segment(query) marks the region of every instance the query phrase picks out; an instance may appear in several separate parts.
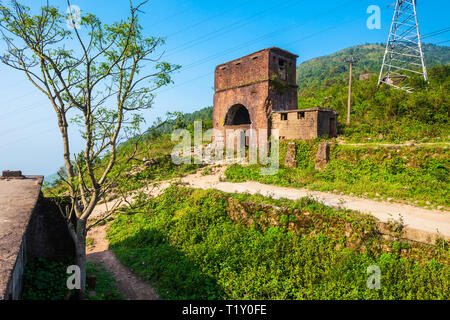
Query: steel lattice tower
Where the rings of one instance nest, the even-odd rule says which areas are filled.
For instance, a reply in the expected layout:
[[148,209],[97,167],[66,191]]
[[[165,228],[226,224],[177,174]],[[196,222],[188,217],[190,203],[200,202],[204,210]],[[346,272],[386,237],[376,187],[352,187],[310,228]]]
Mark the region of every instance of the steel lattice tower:
[[427,75],[418,22],[416,8],[417,0],[397,0],[393,18],[379,78],[379,84],[387,84],[396,88],[405,90],[411,92],[413,88],[407,79],[414,75],[418,75],[427,81]]

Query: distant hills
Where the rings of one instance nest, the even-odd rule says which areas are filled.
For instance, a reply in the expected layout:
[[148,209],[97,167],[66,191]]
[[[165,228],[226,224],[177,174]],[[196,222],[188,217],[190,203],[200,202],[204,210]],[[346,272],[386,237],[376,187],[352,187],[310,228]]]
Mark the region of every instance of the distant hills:
[[[312,59],[301,63],[297,68],[297,83],[301,92],[304,88],[318,87],[324,85],[330,86],[339,81],[348,81],[348,66],[344,62],[344,58],[348,56],[353,52],[354,56],[360,58],[360,62],[354,66],[354,78],[358,79],[361,74],[368,73],[378,74],[380,70],[385,48],[385,44],[365,44],[347,48],[332,54]],[[425,61],[427,68],[442,65],[450,64],[450,47],[446,46],[438,46],[431,44],[425,44],[423,48],[424,49]]]
[[[339,100],[339,104],[346,105],[346,99],[348,75],[348,67],[343,59],[352,53],[361,60],[354,67],[354,79],[359,79],[360,74],[370,73],[377,76],[380,70],[385,48],[385,44],[365,44],[347,48],[332,54],[312,59],[301,63],[297,68],[297,83],[299,86],[299,95],[302,100],[302,106],[316,105],[321,99],[316,96],[328,95],[327,91],[329,87],[332,92],[335,100]],[[169,133],[173,130],[175,123],[177,128],[186,127],[193,121],[198,120],[202,120],[207,123],[207,127],[211,125],[213,107],[207,107],[192,113],[184,114],[183,117],[166,124],[157,131],[163,133]],[[427,69],[441,65],[450,65],[450,47],[446,46],[438,46],[430,44],[424,44],[424,51]],[[340,93],[336,93],[338,89],[342,89]],[[340,106],[332,106],[334,107],[340,110]],[[342,99],[338,98],[342,95]]]

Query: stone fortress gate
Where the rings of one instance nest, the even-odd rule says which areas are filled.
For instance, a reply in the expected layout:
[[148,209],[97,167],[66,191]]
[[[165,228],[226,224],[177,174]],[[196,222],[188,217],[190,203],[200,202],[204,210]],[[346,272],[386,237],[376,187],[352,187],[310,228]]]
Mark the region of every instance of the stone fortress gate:
[[298,108],[296,76],[296,60],[298,56],[279,48],[273,47],[264,49],[243,57],[217,66],[215,72],[215,88],[213,114],[213,126],[222,133],[224,139],[226,129],[267,129],[270,136],[271,129],[279,129],[279,139],[298,139],[302,140],[311,139],[325,135],[332,137],[337,135],[337,114],[334,110],[319,107],[315,108],[300,110]]

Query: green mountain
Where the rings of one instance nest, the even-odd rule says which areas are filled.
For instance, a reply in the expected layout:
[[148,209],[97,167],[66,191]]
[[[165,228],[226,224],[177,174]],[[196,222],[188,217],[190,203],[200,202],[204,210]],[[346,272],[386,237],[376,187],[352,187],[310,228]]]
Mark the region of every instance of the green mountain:
[[[297,82],[299,86],[299,109],[317,106],[323,106],[335,109],[340,115],[340,133],[350,138],[358,140],[368,137],[382,136],[390,140],[415,139],[422,139],[426,137],[445,137],[449,135],[448,125],[450,103],[448,93],[450,86],[450,47],[433,45],[429,44],[424,45],[424,51],[430,83],[426,86],[419,81],[416,85],[417,89],[413,94],[408,94],[400,90],[391,90],[385,87],[378,88],[377,81],[385,47],[381,44],[365,44],[347,48],[333,54],[308,60],[299,65],[297,69]],[[183,128],[192,129],[192,122],[196,120],[203,120],[204,129],[210,128],[212,124],[212,107],[207,107],[198,111],[180,116],[159,128],[154,134],[170,133],[176,128]],[[348,77],[348,66],[343,60],[352,53],[361,60],[354,66],[354,79],[352,99],[352,126],[345,126],[345,116],[347,107]],[[371,77],[365,81],[357,81],[360,75],[370,73]]]
[[[297,67],[297,82],[300,92],[306,88],[317,87],[324,85],[330,86],[339,81],[348,81],[348,65],[344,62],[344,58],[349,56],[353,52],[354,56],[361,60],[354,66],[354,75],[357,80],[361,74],[370,73],[378,75],[381,65],[385,49],[385,45],[381,44],[365,44],[347,48],[332,54],[312,59],[304,62]],[[446,46],[438,46],[431,44],[425,44],[423,48],[425,57],[426,66],[429,68],[440,65],[445,65],[450,64],[450,47]]]

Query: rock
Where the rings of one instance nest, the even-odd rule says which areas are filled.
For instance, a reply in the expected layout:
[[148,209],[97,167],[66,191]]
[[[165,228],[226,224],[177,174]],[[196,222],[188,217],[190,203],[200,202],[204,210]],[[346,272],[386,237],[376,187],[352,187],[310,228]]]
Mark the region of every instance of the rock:
[[15,171],[6,170],[2,171],[2,178],[7,179],[23,179],[22,172],[20,171]]
[[296,159],[297,147],[295,143],[293,142],[289,142],[287,148],[285,160],[284,164],[286,167],[297,168],[297,163]]
[[158,162],[156,159],[152,159],[145,161],[144,164],[147,168],[155,165],[159,163]]
[[93,290],[96,288],[96,282],[97,278],[96,275],[87,275],[86,279],[86,283],[89,288]]
[[97,295],[95,290],[91,290],[88,292],[88,296],[91,297],[95,297]]
[[116,193],[112,192],[109,194],[108,195],[105,200],[107,201],[111,201],[119,197],[120,196]]
[[330,147],[328,142],[321,142],[319,145],[318,151],[316,157],[315,169],[320,170],[324,169],[329,162]]

